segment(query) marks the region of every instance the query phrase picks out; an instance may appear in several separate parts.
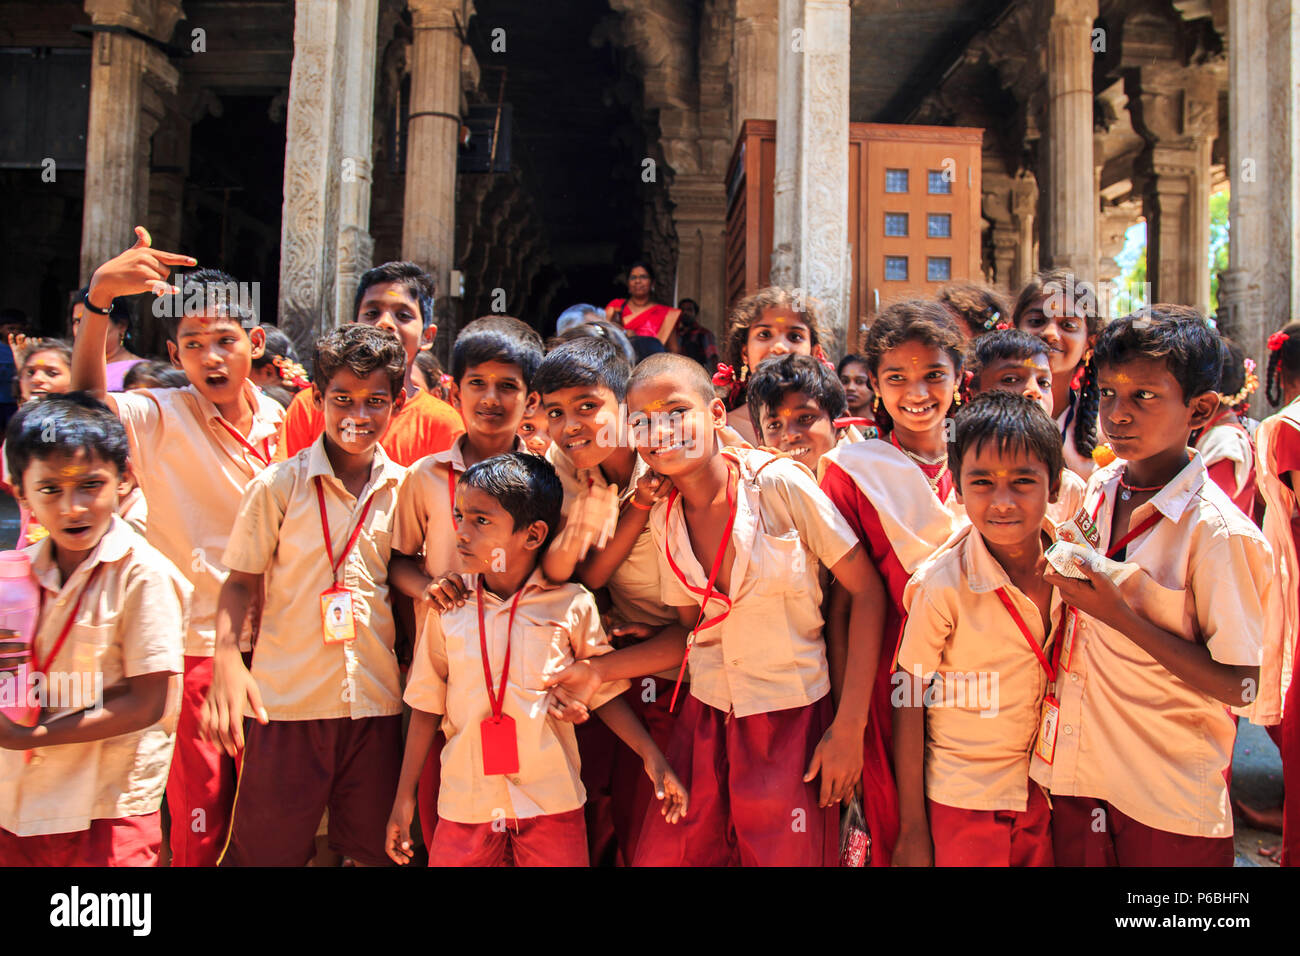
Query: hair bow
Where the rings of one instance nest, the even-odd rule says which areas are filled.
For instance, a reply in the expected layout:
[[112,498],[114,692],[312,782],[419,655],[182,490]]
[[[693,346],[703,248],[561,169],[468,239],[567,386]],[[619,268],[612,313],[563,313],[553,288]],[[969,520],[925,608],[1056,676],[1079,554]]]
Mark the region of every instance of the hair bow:
[[1267,347],[1270,352],[1279,351],[1289,339],[1289,335],[1283,331],[1278,331],[1269,336],[1267,343]]

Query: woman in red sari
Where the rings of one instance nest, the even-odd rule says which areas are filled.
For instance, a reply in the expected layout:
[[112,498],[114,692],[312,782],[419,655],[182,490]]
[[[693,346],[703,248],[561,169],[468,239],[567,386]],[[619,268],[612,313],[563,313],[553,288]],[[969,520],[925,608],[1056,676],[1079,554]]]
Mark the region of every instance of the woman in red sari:
[[611,322],[622,327],[629,336],[643,336],[657,338],[669,352],[678,352],[676,327],[681,314],[680,309],[667,307],[652,300],[654,281],[652,272],[645,263],[638,261],[631,266],[628,273],[628,299],[613,299],[605,308],[606,317]]

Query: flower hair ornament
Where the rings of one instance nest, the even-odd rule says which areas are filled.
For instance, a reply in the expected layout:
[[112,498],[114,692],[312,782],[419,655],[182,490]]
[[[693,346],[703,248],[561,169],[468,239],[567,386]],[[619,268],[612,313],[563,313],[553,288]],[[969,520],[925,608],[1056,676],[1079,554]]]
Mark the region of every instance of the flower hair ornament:
[[996,308],[991,308],[985,311],[985,316],[982,326],[985,331],[1003,330],[1010,328],[1010,324],[1003,318],[1000,312]]
[[1279,351],[1289,339],[1289,335],[1283,331],[1277,331],[1270,335],[1267,341],[1267,349],[1271,352]]
[[1231,408],[1236,408],[1244,403],[1248,397],[1256,391],[1259,385],[1259,380],[1256,374],[1256,364],[1254,360],[1248,357],[1243,361],[1246,374],[1244,387],[1238,392],[1231,396],[1220,393],[1221,404]]
[[299,364],[291,361],[284,356],[275,356],[272,360],[272,364],[276,367],[283,383],[288,387],[299,390],[309,387],[310,383],[305,369]]
[[711,379],[711,383],[716,387],[726,389],[727,393],[726,404],[733,405],[738,401],[745,376],[743,370],[741,375],[737,376],[736,370],[731,366],[724,363],[719,363],[716,370]]

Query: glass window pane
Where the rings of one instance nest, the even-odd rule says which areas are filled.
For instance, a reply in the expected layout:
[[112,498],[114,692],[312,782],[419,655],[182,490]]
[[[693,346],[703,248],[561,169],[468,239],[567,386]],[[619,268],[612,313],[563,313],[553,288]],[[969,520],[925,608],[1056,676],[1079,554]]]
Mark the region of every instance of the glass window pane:
[[908,260],[906,256],[885,256],[885,279],[904,281],[908,279]]
[[906,237],[908,234],[908,214],[904,213],[885,213],[885,236],[898,237]]
[[951,182],[945,175],[943,171],[937,170],[930,170],[928,173],[928,192],[931,194],[951,194]]
[[951,259],[948,257],[928,257],[927,262],[927,281],[948,281],[951,277]]
[[907,169],[887,169],[885,175],[885,191],[888,193],[907,193],[909,185],[908,181],[909,177]]
[[951,238],[951,215],[946,213],[930,213],[927,220],[927,237],[932,238]]

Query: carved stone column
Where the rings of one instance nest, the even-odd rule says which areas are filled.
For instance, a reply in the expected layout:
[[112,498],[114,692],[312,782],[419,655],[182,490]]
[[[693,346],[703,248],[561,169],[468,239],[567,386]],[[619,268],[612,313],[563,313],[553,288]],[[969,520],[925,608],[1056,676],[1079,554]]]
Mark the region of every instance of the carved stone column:
[[[94,268],[132,243],[132,227],[144,223],[148,207],[149,181],[149,142],[163,114],[159,91],[176,92],[180,75],[160,50],[140,38],[124,33],[99,32],[94,35],[91,60],[89,109],[80,268],[81,282],[87,281]],[[177,0],[86,0],[85,8],[95,26],[128,28],[161,40],[169,38],[182,11]]]
[[1138,163],[1137,185],[1143,197],[1144,214],[1148,222],[1147,265],[1154,301],[1186,304],[1208,313],[1210,280],[1208,263],[1210,166],[1211,150],[1218,127],[1216,79],[1209,67],[1143,66],[1139,73],[1140,93],[1135,103],[1131,96],[1135,126],[1149,142]]
[[1098,14],[1098,0],[1043,0],[1046,26],[1047,129],[1045,139],[1048,184],[1044,260],[1049,267],[1068,269],[1081,280],[1093,281],[1095,272],[1095,224],[1097,204],[1093,164],[1093,113],[1091,29]]
[[[1221,276],[1218,317],[1221,325],[1264,370],[1267,357],[1265,337],[1300,312],[1300,240],[1294,226],[1300,214],[1300,158],[1297,154],[1297,139],[1300,135],[1300,2],[1293,0],[1234,1],[1228,4],[1229,137],[1230,219],[1229,269]],[[1267,406],[1261,393],[1256,396],[1253,414],[1261,415]]]
[[454,264],[456,162],[461,110],[462,43],[459,31],[466,23],[473,7],[459,0],[408,0],[414,32],[411,54],[410,101],[403,224],[402,257],[420,264],[435,276],[439,298],[444,298]]
[[781,0],[777,150],[773,267],[773,281],[799,288],[818,301],[829,352],[842,353],[847,339],[847,311],[849,287],[848,236],[847,232],[850,8],[848,0]]
[[[371,123],[370,116],[377,23],[377,0],[297,0],[295,9],[294,52],[286,120],[286,150],[278,318],[280,326],[304,349],[323,332],[350,318],[353,287],[342,289],[341,270],[350,275],[369,257],[368,210]],[[367,191],[364,200],[357,194],[358,188]]]
[[1011,203],[1012,218],[1017,232],[1013,285],[1016,291],[1025,286],[1038,267],[1038,250],[1036,246],[1035,220],[1038,206],[1039,192],[1037,183],[1033,173],[1023,169],[1017,176],[1012,186]]

